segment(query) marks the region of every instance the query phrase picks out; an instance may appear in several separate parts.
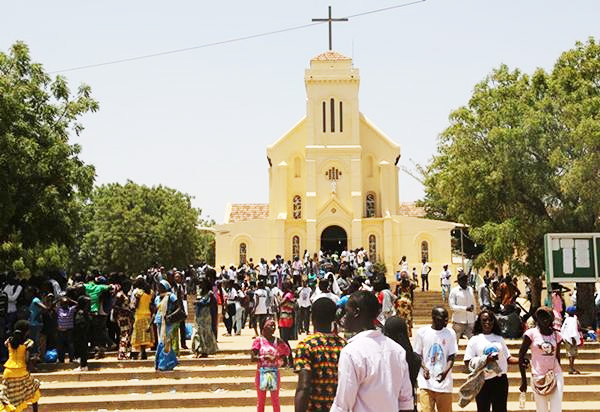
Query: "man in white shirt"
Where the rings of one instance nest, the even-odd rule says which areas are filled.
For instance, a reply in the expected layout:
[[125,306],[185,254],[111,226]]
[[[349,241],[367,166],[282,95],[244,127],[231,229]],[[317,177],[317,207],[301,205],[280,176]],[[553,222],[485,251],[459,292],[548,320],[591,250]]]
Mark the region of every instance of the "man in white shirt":
[[[4,289],[4,293],[6,293],[8,300],[6,319],[6,330],[11,331],[15,322],[17,319],[17,301],[21,294],[23,290],[22,286],[18,284],[15,273],[11,271],[7,276],[7,283]],[[2,341],[1,344],[5,344]]]
[[420,391],[419,396],[422,412],[446,412],[452,412],[452,392],[453,386],[452,369],[458,348],[454,331],[446,327],[448,322],[448,313],[443,307],[439,306],[432,309],[432,325],[420,328],[416,333],[413,350],[422,357],[422,367],[419,373],[417,380]]
[[452,327],[456,334],[457,341],[458,339],[459,341],[463,333],[468,340],[473,334],[473,330],[475,319],[475,300],[473,290],[468,284],[468,276],[463,272],[459,272],[458,277],[458,285],[451,290],[449,298],[449,305],[453,312],[452,317]]
[[[254,293],[254,314],[256,318],[256,322],[260,331],[262,331],[263,326],[266,319],[268,315],[268,310],[270,303],[270,294],[267,290],[263,281],[259,281],[257,289]],[[255,334],[258,335],[258,333],[255,328]]]
[[324,278],[319,281],[318,289],[314,293],[311,298],[311,302],[314,303],[317,299],[324,298],[328,298],[332,300],[336,305],[340,298],[335,294],[329,291],[329,282],[327,278]]
[[374,322],[380,312],[380,306],[376,297],[371,292],[359,291],[352,294],[345,306],[346,313],[345,326],[347,331],[357,333],[341,351],[338,366],[338,386],[331,412],[351,412],[413,411],[413,396],[405,350],[398,344],[374,328]]
[[446,264],[445,264],[441,273],[440,274],[440,280],[442,296],[442,300],[443,302],[447,302],[448,296],[450,291],[451,281],[451,273],[448,269],[448,265]]
[[422,280],[422,291],[428,291],[429,289],[429,285],[428,276],[432,269],[430,265],[427,262],[425,258],[422,258],[421,278]]
[[299,307],[298,322],[298,333],[309,333],[310,322],[311,304],[311,299],[312,289],[308,286],[306,281],[302,281],[302,285],[298,290],[298,298],[297,302]]

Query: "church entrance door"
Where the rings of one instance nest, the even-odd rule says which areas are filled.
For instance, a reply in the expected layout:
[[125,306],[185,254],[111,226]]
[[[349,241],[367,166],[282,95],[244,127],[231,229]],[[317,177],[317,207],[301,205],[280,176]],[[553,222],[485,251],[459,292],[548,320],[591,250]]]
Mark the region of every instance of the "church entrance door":
[[337,252],[338,254],[343,251],[347,250],[347,235],[345,230],[341,227],[336,225],[332,225],[323,230],[321,237],[320,249],[325,253],[330,253]]

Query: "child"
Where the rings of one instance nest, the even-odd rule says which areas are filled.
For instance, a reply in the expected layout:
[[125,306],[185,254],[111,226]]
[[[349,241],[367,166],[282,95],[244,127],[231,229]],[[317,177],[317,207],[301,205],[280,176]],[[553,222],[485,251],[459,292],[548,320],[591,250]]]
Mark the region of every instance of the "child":
[[90,326],[91,322],[90,317],[90,300],[87,296],[83,295],[77,299],[77,308],[75,313],[73,334],[74,348],[76,355],[80,360],[80,366],[75,370],[80,371],[87,371],[88,369],[87,363],[88,355],[88,345],[90,333]]
[[580,371],[576,370],[574,364],[577,354],[577,347],[581,342],[580,328],[576,314],[576,306],[569,306],[566,310],[567,315],[561,327],[561,335],[569,357],[569,363],[570,367],[569,374],[580,374]]
[[[13,333],[5,343],[9,352],[9,359],[4,365],[3,380],[3,384],[6,388],[6,397],[11,405],[15,408],[17,412],[25,410],[29,404],[32,406],[34,412],[38,412],[38,402],[41,396],[39,388],[41,383],[32,377],[29,372],[27,367],[28,357],[28,351],[33,345],[33,341],[28,339],[29,329],[29,322],[25,320],[20,320],[15,323]],[[11,410],[10,406],[4,409]]]
[[413,282],[418,286],[418,275],[416,267],[414,267],[413,266],[412,271]]
[[65,359],[65,351],[68,351],[70,362],[73,362],[75,358],[74,354],[73,337],[73,333],[75,313],[77,309],[77,303],[63,295],[60,299],[56,309],[57,317],[57,346],[58,362],[63,363]]

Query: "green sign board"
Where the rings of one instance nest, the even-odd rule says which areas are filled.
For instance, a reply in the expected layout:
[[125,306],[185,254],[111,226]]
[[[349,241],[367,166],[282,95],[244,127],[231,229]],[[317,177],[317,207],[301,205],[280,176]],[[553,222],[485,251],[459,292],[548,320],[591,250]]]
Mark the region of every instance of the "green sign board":
[[559,234],[546,234],[544,238],[545,252],[545,263],[547,278],[549,282],[595,282],[599,280],[600,249],[600,233],[561,233]]

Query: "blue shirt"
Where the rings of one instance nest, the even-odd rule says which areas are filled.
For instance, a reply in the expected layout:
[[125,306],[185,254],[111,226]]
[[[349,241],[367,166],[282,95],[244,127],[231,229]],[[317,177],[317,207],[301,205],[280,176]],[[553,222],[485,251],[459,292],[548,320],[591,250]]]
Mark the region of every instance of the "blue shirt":
[[[169,299],[167,311],[167,314],[172,311],[172,307],[175,303],[177,301],[177,297],[175,293],[170,293],[169,291]],[[162,320],[162,316],[160,312],[158,311],[157,311],[154,319],[154,323],[157,324],[161,324]],[[155,304],[157,308],[159,308],[162,298],[161,296],[156,296],[155,300]]]
[[41,304],[41,300],[35,296],[29,306],[30,315],[29,318],[29,322],[31,326],[41,326],[43,325],[41,317],[41,309],[39,305]]

